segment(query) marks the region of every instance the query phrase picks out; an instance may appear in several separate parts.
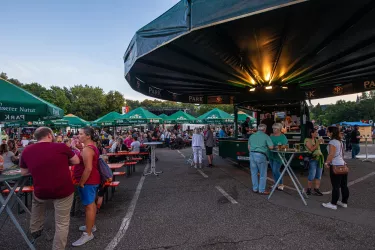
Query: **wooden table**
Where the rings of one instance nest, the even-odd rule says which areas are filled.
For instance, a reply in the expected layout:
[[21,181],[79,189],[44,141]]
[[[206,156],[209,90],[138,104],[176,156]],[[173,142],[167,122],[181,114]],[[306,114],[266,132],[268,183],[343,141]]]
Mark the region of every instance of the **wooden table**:
[[116,153],[109,153],[105,154],[109,157],[110,156],[132,156],[137,155],[140,153],[138,152],[118,152]]

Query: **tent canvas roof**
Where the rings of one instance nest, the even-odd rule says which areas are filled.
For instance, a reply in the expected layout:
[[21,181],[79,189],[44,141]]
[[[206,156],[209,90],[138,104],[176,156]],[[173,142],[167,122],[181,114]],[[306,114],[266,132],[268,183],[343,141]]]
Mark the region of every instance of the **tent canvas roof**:
[[249,100],[257,101],[294,99],[299,100],[312,99],[343,95],[375,89],[375,75],[374,71],[375,51],[373,20],[374,1],[368,0],[346,1],[344,5],[342,0],[265,0],[261,1],[249,0],[182,0],[165,13],[136,32],[124,55],[125,77],[131,87],[135,90],[151,97],[180,102],[218,104],[240,103]]

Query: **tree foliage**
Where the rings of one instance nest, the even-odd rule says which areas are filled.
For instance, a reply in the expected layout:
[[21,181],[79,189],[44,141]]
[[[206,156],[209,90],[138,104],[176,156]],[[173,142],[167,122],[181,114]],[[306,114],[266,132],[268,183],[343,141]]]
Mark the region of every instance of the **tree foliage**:
[[89,121],[92,121],[112,111],[121,112],[121,108],[126,105],[131,110],[140,107],[148,109],[153,108],[164,109],[162,108],[185,109],[189,110],[189,113],[197,117],[209,111],[214,108],[218,108],[231,114],[233,113],[233,105],[208,105],[206,104],[198,105],[186,103],[178,103],[170,101],[153,100],[147,99],[142,101],[125,99],[121,93],[117,91],[112,91],[105,93],[102,88],[85,85],[77,85],[71,88],[54,86],[47,88],[35,82],[27,84],[28,83],[21,83],[18,79],[9,78],[7,74],[1,71],[0,77],[7,80],[12,83],[45,100],[63,109],[65,114],[71,113]]
[[319,124],[326,125],[330,125],[335,124],[346,121],[348,122],[364,120],[375,120],[375,92],[368,92],[360,95],[357,102],[340,100],[336,104],[323,106],[319,104],[310,108],[310,112],[311,118]]

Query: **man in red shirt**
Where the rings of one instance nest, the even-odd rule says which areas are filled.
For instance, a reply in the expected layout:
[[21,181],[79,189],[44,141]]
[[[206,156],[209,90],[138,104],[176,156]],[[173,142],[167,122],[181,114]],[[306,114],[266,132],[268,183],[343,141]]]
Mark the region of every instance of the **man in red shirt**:
[[38,143],[26,147],[21,156],[21,162],[20,166],[22,175],[27,175],[31,174],[33,178],[34,192],[32,204],[32,212],[30,226],[31,233],[34,239],[38,238],[43,230],[45,206],[48,201],[53,202],[55,210],[55,232],[53,244],[53,249],[65,249],[69,230],[70,216],[70,210],[72,205],[74,193],[74,188],[69,167],[71,165],[79,164],[80,160],[64,143],[54,143],[55,139],[52,130],[46,127],[40,127],[35,131],[34,136]]

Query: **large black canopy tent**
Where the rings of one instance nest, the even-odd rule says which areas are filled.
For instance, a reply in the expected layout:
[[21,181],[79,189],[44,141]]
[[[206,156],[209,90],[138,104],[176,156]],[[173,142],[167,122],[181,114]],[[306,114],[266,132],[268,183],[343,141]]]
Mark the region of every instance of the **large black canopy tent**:
[[197,0],[182,0],[162,15],[138,31],[133,38],[124,56],[125,70],[125,77],[133,89],[149,96],[173,101],[193,103],[239,103],[249,100],[258,101],[292,99],[303,100],[355,93],[375,89],[375,0],[344,1],[340,0]]

